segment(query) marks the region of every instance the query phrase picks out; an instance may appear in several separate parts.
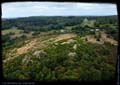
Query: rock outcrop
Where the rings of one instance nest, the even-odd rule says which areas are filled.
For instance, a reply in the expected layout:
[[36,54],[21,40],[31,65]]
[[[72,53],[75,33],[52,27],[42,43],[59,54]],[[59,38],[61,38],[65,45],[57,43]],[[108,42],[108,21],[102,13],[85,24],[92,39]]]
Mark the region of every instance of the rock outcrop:
[[37,58],[40,59],[40,58],[45,56],[46,54],[47,53],[43,50],[39,50],[41,51],[35,51],[33,55]]
[[77,55],[77,53],[75,52],[71,52],[67,55],[71,57],[76,57]]
[[74,51],[75,50],[77,49],[77,45],[76,43],[73,47]]

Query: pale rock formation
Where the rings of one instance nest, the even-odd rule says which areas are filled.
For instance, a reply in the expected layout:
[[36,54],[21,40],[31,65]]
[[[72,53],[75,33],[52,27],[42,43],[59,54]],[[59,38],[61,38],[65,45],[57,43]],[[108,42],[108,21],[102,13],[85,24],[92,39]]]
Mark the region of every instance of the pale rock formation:
[[43,50],[39,50],[41,51],[35,51],[33,55],[37,57],[36,58],[40,59],[40,58],[45,56],[46,54],[47,53]]
[[77,49],[77,45],[76,43],[73,47],[74,51],[75,50]]
[[77,53],[75,52],[70,52],[68,55],[68,56],[73,57],[77,56]]

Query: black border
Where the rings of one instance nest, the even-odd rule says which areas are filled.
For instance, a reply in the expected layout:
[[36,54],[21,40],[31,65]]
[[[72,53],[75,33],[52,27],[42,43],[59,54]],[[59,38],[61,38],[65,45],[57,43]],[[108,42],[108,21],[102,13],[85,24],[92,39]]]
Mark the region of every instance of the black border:
[[[61,85],[62,84],[73,84],[77,85],[75,84],[90,85],[100,85],[98,84],[103,85],[108,85],[106,84],[111,85],[120,85],[120,79],[119,75],[120,77],[120,69],[119,71],[120,65],[120,5],[119,0],[68,0],[70,1],[66,0],[55,1],[53,0],[45,0],[41,2],[47,1],[52,2],[79,2],[94,3],[112,3],[117,5],[118,19],[119,30],[119,34],[118,38],[119,36],[118,43],[118,54],[117,59],[116,72],[116,76],[115,80],[110,81],[106,81],[98,82],[97,81],[93,82],[86,82],[70,81],[59,81],[55,82],[53,81],[49,82],[43,81],[44,82],[30,81],[6,81],[3,79],[2,66],[2,52],[1,53],[1,55],[0,59],[1,57],[0,61],[1,59],[0,64],[0,79],[1,85],[4,84],[2,85],[7,85],[5,84],[10,85],[8,84],[13,85],[17,85],[17,84],[20,85],[25,85],[23,84],[28,85],[34,85],[39,84],[37,85],[46,84],[52,84],[50,85],[55,84],[55,85],[57,84]],[[2,0],[1,4],[7,2],[21,2],[28,1],[26,0],[22,1],[16,0]],[[28,0],[29,1],[35,1],[40,2],[39,0]],[[2,51],[2,45],[1,47],[0,45],[1,49],[1,52]],[[2,12],[0,11],[1,15],[2,17]],[[2,6],[1,8],[0,10],[1,10],[2,10]],[[16,84],[12,84],[12,83],[16,83]],[[119,77],[119,81],[118,78],[118,76]]]

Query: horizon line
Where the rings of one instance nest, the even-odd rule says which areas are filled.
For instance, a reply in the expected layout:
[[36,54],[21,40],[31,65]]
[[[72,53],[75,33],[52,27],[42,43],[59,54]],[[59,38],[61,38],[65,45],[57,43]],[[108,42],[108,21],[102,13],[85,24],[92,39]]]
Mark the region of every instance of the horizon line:
[[115,15],[45,15],[35,16],[30,16],[18,17],[0,17],[3,19],[12,19],[23,18],[36,17],[94,17],[95,16],[95,17],[108,16],[119,16],[116,14],[117,15],[113,14]]

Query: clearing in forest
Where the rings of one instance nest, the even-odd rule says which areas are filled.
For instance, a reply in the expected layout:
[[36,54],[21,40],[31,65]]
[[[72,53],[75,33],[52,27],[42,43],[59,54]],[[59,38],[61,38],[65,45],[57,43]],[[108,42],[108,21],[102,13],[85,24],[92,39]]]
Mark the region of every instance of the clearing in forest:
[[108,38],[106,33],[102,32],[101,34],[101,38],[100,41],[97,41],[95,37],[93,36],[95,35],[88,35],[82,38],[85,39],[87,38],[87,42],[99,44],[104,44],[104,42],[109,42],[114,45],[118,45],[118,42],[115,40],[111,38]]

